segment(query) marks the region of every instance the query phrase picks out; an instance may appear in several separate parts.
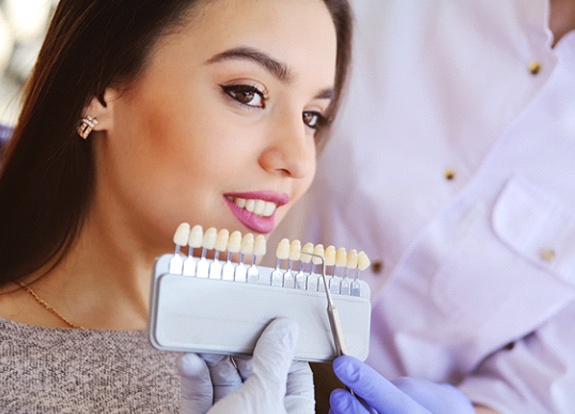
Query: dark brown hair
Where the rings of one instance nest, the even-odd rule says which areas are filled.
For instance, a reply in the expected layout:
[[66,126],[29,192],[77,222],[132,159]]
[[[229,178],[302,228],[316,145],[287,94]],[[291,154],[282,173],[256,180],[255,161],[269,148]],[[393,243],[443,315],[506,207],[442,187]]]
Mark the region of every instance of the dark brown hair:
[[[197,0],[60,0],[26,89],[22,112],[7,149],[0,176],[0,286],[19,279],[49,264],[55,265],[66,255],[79,233],[92,196],[94,171],[90,140],[84,141],[76,135],[76,128],[84,107],[95,97],[102,97],[107,86],[127,84],[137,78],[143,69],[151,49],[162,34],[185,23]],[[345,82],[351,54],[351,13],[347,0],[324,0],[332,16],[337,32],[336,98],[331,109],[331,118],[335,115]]]

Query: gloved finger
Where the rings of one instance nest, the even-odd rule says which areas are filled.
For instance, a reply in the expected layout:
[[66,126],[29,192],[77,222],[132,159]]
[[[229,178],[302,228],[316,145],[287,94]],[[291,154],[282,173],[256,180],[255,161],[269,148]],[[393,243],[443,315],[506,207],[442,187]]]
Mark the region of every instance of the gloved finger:
[[301,361],[294,361],[289,369],[288,374],[286,393],[284,400],[285,407],[288,413],[293,413],[298,412],[307,413],[314,412],[315,406],[315,401],[313,375],[309,364]]
[[288,373],[293,357],[299,328],[296,322],[285,318],[278,318],[270,323],[262,333],[255,347],[251,363],[251,375],[237,391],[216,403],[212,409],[216,413],[238,412],[254,414],[285,413],[284,399],[286,392]]
[[251,357],[246,357],[243,356],[239,357],[234,357],[235,362],[243,382],[244,381],[248,379],[252,372]]
[[466,398],[464,394],[455,387],[449,384],[443,384],[421,379],[417,379],[408,377],[401,377],[393,382],[396,386],[420,404],[435,413],[446,412],[455,412],[463,414],[474,413],[475,411],[471,402]]
[[371,414],[371,411],[364,407],[358,399],[349,392],[345,390],[341,389],[336,389],[331,392],[330,397],[330,414]]
[[256,344],[251,362],[252,375],[245,381],[258,380],[271,380],[272,384],[276,386],[277,390],[270,390],[270,392],[279,392],[283,396],[286,390],[287,375],[292,363],[299,332],[299,327],[295,321],[285,318],[277,318],[268,325],[258,340]]
[[195,354],[189,354],[181,355],[177,361],[177,368],[180,375],[182,391],[181,413],[204,413],[208,411],[213,403],[213,388],[211,383],[209,370],[204,360]]
[[235,364],[231,357],[226,355],[206,354],[200,354],[200,355],[207,365],[210,373],[214,396],[213,402],[216,402],[237,390],[242,385],[242,381]]
[[431,413],[397,387],[366,364],[351,356],[340,356],[333,361],[333,368],[335,373],[339,379],[359,396],[371,407],[381,413],[408,414],[429,414]]

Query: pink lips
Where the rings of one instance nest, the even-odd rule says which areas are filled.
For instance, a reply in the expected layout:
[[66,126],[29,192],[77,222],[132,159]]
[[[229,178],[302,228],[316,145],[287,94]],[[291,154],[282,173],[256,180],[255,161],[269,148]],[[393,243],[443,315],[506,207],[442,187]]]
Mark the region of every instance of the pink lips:
[[257,233],[264,234],[270,233],[275,227],[275,213],[268,217],[263,217],[250,212],[238,206],[227,197],[236,198],[262,200],[275,203],[279,207],[289,202],[290,198],[287,194],[270,191],[259,191],[257,192],[229,193],[224,195],[224,200],[234,215],[244,226]]

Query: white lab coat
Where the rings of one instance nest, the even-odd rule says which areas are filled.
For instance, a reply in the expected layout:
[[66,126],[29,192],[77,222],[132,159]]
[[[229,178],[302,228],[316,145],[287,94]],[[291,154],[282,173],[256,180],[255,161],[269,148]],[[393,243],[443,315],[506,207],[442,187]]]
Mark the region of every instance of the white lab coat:
[[548,3],[540,0],[486,1],[356,0],[354,6],[357,21],[353,73],[347,100],[338,119],[331,143],[322,154],[314,187],[274,237],[300,237],[303,241],[365,250],[372,260],[384,263],[381,273],[366,271],[362,277],[372,286],[372,340],[368,363],[388,377],[407,375],[457,383],[470,399],[504,413],[575,413],[575,32],[568,33],[553,50],[548,25]]

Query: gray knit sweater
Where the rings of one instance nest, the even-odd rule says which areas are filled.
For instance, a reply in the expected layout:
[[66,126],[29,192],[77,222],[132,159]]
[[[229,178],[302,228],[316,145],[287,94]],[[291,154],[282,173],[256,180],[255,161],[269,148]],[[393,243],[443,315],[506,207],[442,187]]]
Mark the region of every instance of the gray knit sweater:
[[146,332],[137,332],[43,328],[31,326],[0,319],[0,413],[50,414],[55,413],[173,413],[179,412],[180,384],[175,364],[176,354],[157,351],[149,344]]

